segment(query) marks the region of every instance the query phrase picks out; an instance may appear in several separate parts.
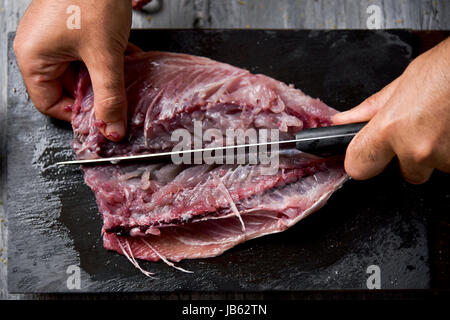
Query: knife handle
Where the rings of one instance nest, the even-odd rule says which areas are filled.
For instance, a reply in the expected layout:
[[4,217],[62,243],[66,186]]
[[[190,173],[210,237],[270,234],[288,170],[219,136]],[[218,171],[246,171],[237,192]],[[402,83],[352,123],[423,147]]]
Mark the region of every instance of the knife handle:
[[302,139],[302,141],[296,141],[296,148],[300,151],[316,155],[325,156],[331,155],[344,154],[347,147],[352,139],[368,122],[362,122],[360,123],[356,123],[315,128],[306,129],[296,134],[295,139]]

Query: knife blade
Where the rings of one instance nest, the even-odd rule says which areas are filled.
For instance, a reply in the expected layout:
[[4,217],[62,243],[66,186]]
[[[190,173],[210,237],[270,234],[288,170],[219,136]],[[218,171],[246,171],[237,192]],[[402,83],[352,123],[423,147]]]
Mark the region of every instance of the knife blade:
[[352,139],[364,126],[366,122],[348,124],[306,129],[301,131],[296,134],[294,139],[287,140],[263,142],[219,147],[212,147],[196,149],[174,151],[158,153],[104,158],[76,160],[63,161],[55,164],[58,165],[100,164],[110,163],[115,164],[122,161],[140,160],[162,161],[160,162],[170,161],[173,155],[188,154],[209,151],[223,150],[256,147],[266,145],[273,145],[277,144],[282,147],[291,145],[302,152],[319,156],[323,156],[344,153],[346,148]]

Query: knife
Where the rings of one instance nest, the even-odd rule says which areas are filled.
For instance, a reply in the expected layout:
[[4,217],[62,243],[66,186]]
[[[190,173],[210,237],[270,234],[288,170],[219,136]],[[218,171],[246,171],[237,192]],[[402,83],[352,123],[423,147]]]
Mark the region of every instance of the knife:
[[295,146],[299,151],[319,156],[327,156],[345,153],[346,148],[352,139],[368,122],[357,123],[305,129],[295,134],[295,139],[248,144],[218,147],[210,147],[206,148],[176,151],[148,154],[91,159],[65,161],[56,163],[56,165],[93,164],[104,164],[111,163],[115,164],[121,161],[138,160],[147,160],[163,162],[171,160],[172,155],[209,151],[222,150],[252,147],[266,145],[273,145],[277,144],[281,147],[288,147]]

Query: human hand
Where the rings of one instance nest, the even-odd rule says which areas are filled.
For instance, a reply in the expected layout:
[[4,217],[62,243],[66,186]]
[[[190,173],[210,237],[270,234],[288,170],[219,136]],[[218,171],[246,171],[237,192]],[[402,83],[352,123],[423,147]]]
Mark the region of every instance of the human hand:
[[434,169],[450,173],[450,38],[415,59],[407,68],[403,74],[379,92],[372,96],[356,107],[346,112],[336,114],[333,119],[335,124],[341,124],[366,121],[371,120],[355,137],[348,147],[345,159],[345,169],[350,176],[358,180],[368,179],[380,173],[388,164],[394,156],[398,158],[402,174],[407,182],[418,184],[426,182]]
[[[83,61],[88,69],[92,82],[94,93],[94,107],[96,119],[106,123],[100,129],[107,138],[114,141],[120,140],[126,134],[127,114],[127,104],[124,83],[124,53],[127,47],[131,23],[131,1],[117,0],[57,0],[33,0],[19,23],[14,44],[14,51],[29,94],[37,109],[43,113],[62,120],[71,121],[71,112],[67,106],[73,103],[74,74],[69,65],[74,61]],[[65,25],[69,15],[66,11],[71,4],[80,7],[81,24],[79,29],[70,29]]]

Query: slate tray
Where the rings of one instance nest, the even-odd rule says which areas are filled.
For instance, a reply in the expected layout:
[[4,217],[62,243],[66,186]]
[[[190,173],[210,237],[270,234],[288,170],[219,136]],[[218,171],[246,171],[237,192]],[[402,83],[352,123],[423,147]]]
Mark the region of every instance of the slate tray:
[[[120,292],[149,291],[248,291],[326,289],[366,289],[368,265],[378,265],[381,271],[381,288],[430,288],[430,272],[427,233],[427,216],[437,211],[449,210],[448,177],[435,173],[430,182],[422,186],[411,186],[402,181],[394,165],[377,178],[364,182],[349,181],[335,193],[325,207],[287,231],[244,243],[216,258],[182,261],[179,266],[196,272],[192,274],[181,273],[161,263],[142,262],[142,267],[157,273],[158,280],[147,279],[122,256],[103,249],[100,232],[102,224],[92,192],[84,183],[80,169],[73,167],[56,168],[52,163],[71,158],[72,154],[69,144],[72,134],[69,125],[47,118],[36,111],[29,100],[16,64],[12,48],[14,34],[10,34],[8,61],[7,211],[9,223],[8,268],[9,292]],[[132,32],[131,40],[146,50],[163,50],[201,55],[271,76],[294,85],[314,97],[318,97],[339,110],[348,109],[380,89],[399,75],[416,54],[416,38],[409,31],[326,31],[268,30],[145,30]],[[71,264],[81,269],[80,288],[72,290],[67,287],[68,269]]]

